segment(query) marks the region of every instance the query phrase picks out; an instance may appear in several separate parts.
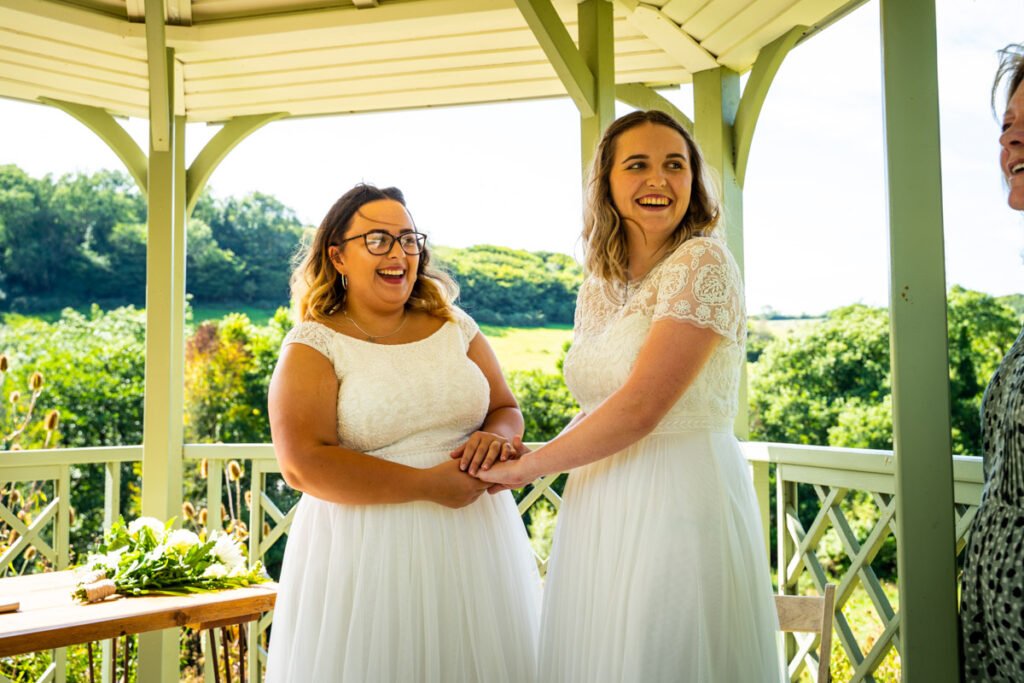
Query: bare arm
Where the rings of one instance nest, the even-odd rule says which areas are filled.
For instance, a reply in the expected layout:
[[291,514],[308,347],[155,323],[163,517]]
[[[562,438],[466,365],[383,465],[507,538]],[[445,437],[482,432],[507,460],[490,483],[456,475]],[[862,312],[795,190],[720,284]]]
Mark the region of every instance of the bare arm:
[[715,331],[670,319],[654,322],[627,381],[593,411],[565,429],[558,437],[526,457],[514,462],[500,463],[478,475],[484,480],[518,487],[548,473],[564,471],[590,463],[618,452],[650,433],[695,379],[722,338]]
[[337,439],[337,398],[339,385],[333,367],[323,355],[303,344],[289,344],[283,350],[271,382],[269,394],[269,413],[274,449],[285,480],[291,487],[327,501],[351,504],[379,504],[426,500],[453,507],[467,504],[479,496],[482,484],[458,470],[454,462],[427,469],[414,468],[391,462],[342,447]]
[[508,386],[501,371],[500,365],[490,345],[482,333],[478,333],[470,343],[467,355],[479,368],[487,380],[489,387],[489,402],[487,415],[481,427],[466,442],[452,453],[453,458],[459,458],[459,468],[475,475],[480,468],[486,469],[498,459],[505,460],[513,454],[512,439],[523,436],[524,420],[515,398]]

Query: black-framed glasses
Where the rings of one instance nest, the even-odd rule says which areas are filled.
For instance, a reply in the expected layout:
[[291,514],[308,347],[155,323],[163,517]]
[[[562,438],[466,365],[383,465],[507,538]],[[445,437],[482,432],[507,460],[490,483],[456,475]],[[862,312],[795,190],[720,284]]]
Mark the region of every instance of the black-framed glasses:
[[374,230],[340,240],[338,247],[349,241],[362,238],[367,249],[372,255],[386,255],[392,250],[393,244],[397,241],[401,249],[408,255],[417,255],[423,252],[427,236],[418,232],[405,232],[397,236],[383,230]]

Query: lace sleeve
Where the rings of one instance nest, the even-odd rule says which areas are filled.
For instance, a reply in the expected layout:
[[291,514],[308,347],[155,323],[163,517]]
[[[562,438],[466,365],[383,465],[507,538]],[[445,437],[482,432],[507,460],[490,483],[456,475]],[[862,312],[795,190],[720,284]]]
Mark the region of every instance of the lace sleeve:
[[333,334],[331,330],[321,324],[313,322],[302,322],[293,327],[285,337],[282,343],[282,347],[292,343],[301,343],[314,349],[326,357],[333,365],[334,361],[333,346]]
[[460,308],[453,307],[457,325],[461,332],[464,344],[464,349],[468,351],[469,346],[473,339],[479,332],[479,327],[472,317]]
[[717,238],[697,237],[682,243],[663,266],[659,281],[652,321],[667,318],[688,322],[701,327],[709,328],[731,342],[740,342],[745,338],[746,328],[742,284],[737,264],[724,244]]

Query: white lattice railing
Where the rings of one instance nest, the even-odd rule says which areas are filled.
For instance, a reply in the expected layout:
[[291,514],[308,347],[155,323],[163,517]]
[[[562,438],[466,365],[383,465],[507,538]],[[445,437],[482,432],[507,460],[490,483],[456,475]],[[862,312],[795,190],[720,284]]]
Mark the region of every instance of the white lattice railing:
[[[829,575],[819,556],[830,529],[850,564],[839,576],[836,603],[836,637],[853,668],[853,681],[874,681],[872,674],[892,649],[899,651],[899,612],[889,599],[871,564],[889,536],[896,537],[893,457],[891,452],[761,443],[743,444],[761,505],[767,546],[771,471],[776,475],[776,526],[779,586],[782,593],[795,593],[800,582],[820,591]],[[0,454],[0,491],[29,482],[40,482],[49,493],[43,510],[27,523],[7,505],[8,499],[0,496],[0,518],[16,535],[0,555],[0,571],[7,571],[32,548],[58,570],[67,567],[70,554],[70,504],[71,468],[86,465],[103,465],[105,473],[104,526],[120,515],[121,463],[141,461],[142,447],[122,447],[10,452]],[[184,447],[185,464],[208,463],[205,489],[208,528],[221,528],[220,507],[234,485],[225,475],[232,460],[242,463],[249,477],[248,522],[250,558],[263,560],[287,535],[295,510],[282,502],[287,492],[270,444],[219,445],[193,444]],[[962,549],[981,494],[983,478],[980,458],[954,457],[958,554]],[[842,609],[858,587],[865,591],[884,628],[873,643],[859,642]],[[519,512],[525,518],[537,512],[539,504],[556,514],[562,500],[556,491],[558,475],[545,476],[519,494]],[[818,638],[788,640],[787,649],[791,679],[797,680],[803,672],[816,670]],[[272,614],[249,626],[248,680],[260,681],[266,654],[265,636]],[[842,504],[856,493],[875,507],[878,519],[869,530],[855,531]],[[65,653],[57,650],[52,664],[40,681],[64,681]],[[813,521],[805,525],[798,516],[801,495],[812,496],[819,506]],[[547,560],[544,544],[535,545],[539,569],[545,573]],[[242,500],[233,500],[237,518],[242,518]]]
[[[776,479],[776,534],[778,583],[781,593],[796,593],[798,584],[807,580],[819,595],[829,576],[821,558],[826,535],[831,531],[849,565],[840,573],[836,592],[834,632],[852,668],[851,682],[874,681],[873,675],[891,651],[900,652],[900,614],[886,593],[872,564],[890,536],[898,542],[895,518],[895,464],[892,452],[778,444],[744,443],[744,452],[754,471],[755,482],[759,481],[763,512],[767,517],[767,482],[772,468]],[[981,497],[983,475],[980,457],[954,456],[954,496],[956,507],[957,555],[965,546],[969,529]],[[857,588],[864,590],[882,627],[881,635],[860,643],[843,609]],[[789,638],[786,646],[790,680],[797,680],[805,669],[812,673],[817,667],[819,637]],[[871,527],[855,531],[843,501],[853,501],[857,493],[862,510],[866,505],[873,520]],[[798,514],[802,495],[809,496],[817,508],[813,520],[805,526]]]
[[[2,536],[3,550],[0,554],[0,576],[22,573],[28,564],[30,555],[37,554],[54,570],[68,569],[71,554],[70,531],[72,518],[71,497],[71,468],[93,465],[104,468],[104,529],[120,514],[121,463],[141,461],[142,447],[122,447],[5,451],[0,456],[0,519],[5,528]],[[52,661],[38,679],[38,683],[63,683],[66,679],[66,649],[52,651]],[[30,484],[42,497],[42,508],[30,517],[25,517],[23,504],[16,504],[13,492],[17,489],[19,497],[23,488],[18,484]],[[109,640],[101,645],[101,654],[105,665],[112,656]],[[110,680],[109,666],[103,665],[103,683]],[[20,569],[16,569],[19,558],[22,562]]]

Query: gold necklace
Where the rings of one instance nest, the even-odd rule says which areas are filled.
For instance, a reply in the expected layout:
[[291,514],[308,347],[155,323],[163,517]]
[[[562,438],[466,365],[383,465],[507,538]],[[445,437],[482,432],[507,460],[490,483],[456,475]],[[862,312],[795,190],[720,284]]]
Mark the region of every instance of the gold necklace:
[[403,312],[403,319],[397,328],[390,332],[382,335],[373,335],[365,330],[352,318],[348,315],[346,311],[343,311],[343,316],[353,324],[356,328],[358,330],[367,337],[366,341],[373,343],[377,343],[377,340],[393,336],[399,332],[405,325],[408,319],[408,315]]

